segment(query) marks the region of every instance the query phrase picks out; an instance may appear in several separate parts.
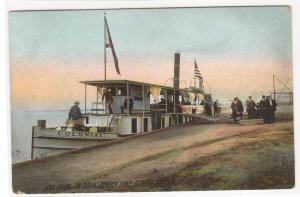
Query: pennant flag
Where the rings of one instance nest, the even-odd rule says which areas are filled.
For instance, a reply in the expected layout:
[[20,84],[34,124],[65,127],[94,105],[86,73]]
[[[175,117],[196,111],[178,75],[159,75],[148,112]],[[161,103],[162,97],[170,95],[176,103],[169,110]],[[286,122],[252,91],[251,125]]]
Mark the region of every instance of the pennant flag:
[[108,23],[106,17],[104,17],[105,19],[105,24],[108,35],[108,44],[106,40],[105,39],[106,48],[111,48],[112,53],[114,60],[116,72],[120,75],[121,75],[118,65],[118,58],[117,58],[115,50],[113,44],[109,28]]
[[194,66],[195,77],[198,77],[200,79],[201,78],[201,74],[199,70],[198,66],[196,62],[196,60],[194,60],[194,64],[195,68]]

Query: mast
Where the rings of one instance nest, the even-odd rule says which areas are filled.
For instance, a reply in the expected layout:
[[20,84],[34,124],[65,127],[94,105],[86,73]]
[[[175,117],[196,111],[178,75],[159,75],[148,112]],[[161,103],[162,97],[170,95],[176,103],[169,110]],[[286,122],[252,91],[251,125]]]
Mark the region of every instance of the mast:
[[275,75],[273,73],[273,88],[274,96],[274,100],[276,100],[276,95],[275,82]]
[[107,29],[105,21],[106,13],[104,13],[104,80],[106,80],[106,44],[107,46],[106,39],[106,27]]
[[195,63],[196,61],[196,57],[194,57],[194,79],[193,77],[194,83],[194,87],[196,87],[196,70],[195,65],[196,67]]

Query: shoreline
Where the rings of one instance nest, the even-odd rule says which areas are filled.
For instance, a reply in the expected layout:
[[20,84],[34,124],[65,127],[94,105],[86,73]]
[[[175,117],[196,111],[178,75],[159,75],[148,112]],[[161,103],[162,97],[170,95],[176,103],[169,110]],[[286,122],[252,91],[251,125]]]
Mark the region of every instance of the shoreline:
[[[173,178],[168,178],[184,172],[189,169],[187,166],[197,163],[196,168],[206,168],[206,164],[201,163],[202,159],[208,157],[213,160],[217,160],[222,166],[224,153],[241,156],[237,151],[243,146],[245,155],[255,155],[259,149],[255,145],[259,146],[264,151],[277,146],[268,142],[273,140],[275,134],[281,136],[288,140],[282,141],[280,137],[277,139],[282,146],[281,152],[292,152],[288,162],[293,163],[293,121],[270,124],[248,125],[222,124],[197,124],[186,126],[166,129],[164,132],[157,132],[150,135],[146,135],[141,138],[129,138],[126,142],[115,143],[101,147],[97,147],[89,148],[84,150],[67,153],[60,157],[55,157],[46,159],[42,162],[34,162],[21,165],[13,165],[13,186],[15,192],[20,191],[27,193],[88,192],[131,191],[168,191],[167,184],[173,190],[196,190],[187,185],[180,189],[180,184],[172,183]],[[118,187],[107,186],[99,188],[96,183],[110,183],[118,181]],[[87,185],[83,183],[93,183],[92,188],[75,188],[75,185]],[[170,183],[163,185],[156,183],[162,179],[167,179]],[[192,175],[187,175],[185,179],[188,180],[192,178]],[[205,190],[211,188],[199,187],[198,190]],[[234,158],[231,158],[229,163],[234,164]],[[229,186],[222,189],[235,189]],[[61,185],[67,186],[61,191]],[[200,185],[202,179],[197,179]],[[219,189],[216,186],[211,189]],[[254,189],[250,185],[248,189]],[[254,149],[248,152],[247,149]],[[239,168],[243,168],[242,164]],[[148,180],[144,180],[147,176]]]

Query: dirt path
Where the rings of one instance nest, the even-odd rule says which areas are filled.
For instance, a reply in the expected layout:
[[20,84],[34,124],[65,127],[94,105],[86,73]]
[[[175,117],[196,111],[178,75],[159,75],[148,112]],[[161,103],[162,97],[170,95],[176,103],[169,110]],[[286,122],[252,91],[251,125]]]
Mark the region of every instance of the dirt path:
[[[259,149],[265,150],[264,147],[270,148],[268,143],[271,141],[285,145],[280,147],[280,151],[286,151],[289,156],[288,160],[293,159],[293,154],[290,153],[293,146],[292,139],[292,122],[287,123],[278,123],[270,125],[250,125],[246,126],[225,124],[207,125],[193,125],[168,129],[164,131],[141,137],[135,138],[106,147],[100,147],[47,160],[30,164],[18,165],[13,166],[13,183],[14,191],[21,191],[27,193],[85,192],[112,191],[146,191],[169,190],[210,189],[207,187],[188,187],[190,184],[177,183],[178,177],[186,177],[182,180],[190,180],[189,169],[202,169],[205,162],[210,163],[219,160],[220,165],[226,161],[221,158],[227,154],[227,160],[232,161],[235,155],[240,155],[239,150],[244,151],[246,155],[256,154]],[[248,148],[251,152],[247,153]],[[229,152],[232,157],[228,156]],[[246,165],[247,162],[240,166]]]

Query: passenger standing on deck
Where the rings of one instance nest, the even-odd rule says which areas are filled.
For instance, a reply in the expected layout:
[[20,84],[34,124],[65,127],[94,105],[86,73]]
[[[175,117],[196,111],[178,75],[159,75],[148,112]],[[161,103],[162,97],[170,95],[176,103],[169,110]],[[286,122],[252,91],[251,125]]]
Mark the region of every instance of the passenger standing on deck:
[[82,117],[81,111],[79,105],[80,104],[79,101],[75,101],[74,104],[74,106],[72,106],[69,112],[69,119],[76,120],[81,119]]
[[80,121],[76,121],[77,120],[81,120],[82,119],[82,115],[79,105],[80,104],[79,101],[75,101],[74,104],[74,106],[72,106],[69,112],[69,120],[68,118],[66,125],[67,123],[67,128],[68,126],[68,125],[70,121],[70,120],[75,120],[75,121],[73,121],[73,129],[77,130],[81,130],[83,125],[84,124]]
[[124,101],[123,106],[121,106],[121,113],[123,114],[124,113],[124,109],[128,109],[127,105],[129,104],[129,112],[127,113],[131,114],[133,108],[134,102],[132,98],[130,97],[128,101],[127,100],[126,98]]
[[111,89],[108,89],[108,90],[105,88],[103,88],[102,103],[104,100],[105,97],[105,104],[107,107],[109,111],[109,114],[113,114],[112,107],[113,99],[111,91]]

